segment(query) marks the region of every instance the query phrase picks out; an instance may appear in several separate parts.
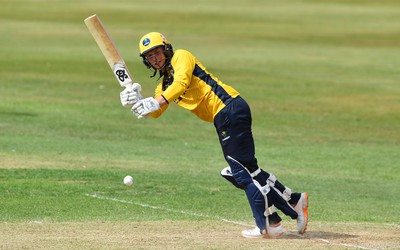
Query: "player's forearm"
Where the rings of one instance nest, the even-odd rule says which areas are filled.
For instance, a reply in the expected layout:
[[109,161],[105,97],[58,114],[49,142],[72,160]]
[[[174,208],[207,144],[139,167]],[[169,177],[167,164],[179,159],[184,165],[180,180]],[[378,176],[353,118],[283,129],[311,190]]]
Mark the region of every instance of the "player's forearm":
[[187,88],[187,86],[185,86],[185,83],[177,81],[174,81],[163,93],[162,95],[167,102],[167,103],[171,103],[172,102],[184,93]]

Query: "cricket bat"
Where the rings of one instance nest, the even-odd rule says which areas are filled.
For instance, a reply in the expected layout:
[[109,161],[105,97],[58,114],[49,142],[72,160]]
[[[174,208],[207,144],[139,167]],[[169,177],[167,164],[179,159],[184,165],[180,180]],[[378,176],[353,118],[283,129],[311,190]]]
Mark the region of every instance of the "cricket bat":
[[117,49],[110,35],[107,31],[105,27],[97,15],[90,16],[84,20],[86,25],[106,59],[113,72],[121,86],[124,87],[129,84],[133,82],[132,76],[128,70],[124,61]]

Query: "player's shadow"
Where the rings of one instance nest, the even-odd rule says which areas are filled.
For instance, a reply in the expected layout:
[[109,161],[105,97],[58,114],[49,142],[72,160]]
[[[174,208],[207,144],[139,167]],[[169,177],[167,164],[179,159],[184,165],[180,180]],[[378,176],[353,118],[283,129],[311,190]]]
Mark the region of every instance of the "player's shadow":
[[325,240],[334,239],[346,239],[359,237],[356,235],[347,234],[341,233],[330,232],[320,231],[308,231],[303,235],[299,234],[296,232],[287,231],[281,238],[288,239],[316,239],[320,240],[327,239]]

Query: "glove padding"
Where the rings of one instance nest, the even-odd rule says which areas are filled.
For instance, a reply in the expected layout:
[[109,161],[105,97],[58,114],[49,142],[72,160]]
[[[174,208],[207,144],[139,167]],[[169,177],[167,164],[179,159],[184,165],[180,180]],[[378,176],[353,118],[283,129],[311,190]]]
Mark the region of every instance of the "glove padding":
[[140,92],[141,92],[141,85],[138,83],[134,83],[132,84],[128,84],[125,88],[120,94],[120,98],[122,106],[127,107],[132,107],[134,104],[143,99],[143,97]]
[[160,109],[160,106],[157,100],[152,97],[149,97],[138,101],[135,105],[134,104],[131,110],[133,110],[132,111],[138,119],[140,119],[157,110]]

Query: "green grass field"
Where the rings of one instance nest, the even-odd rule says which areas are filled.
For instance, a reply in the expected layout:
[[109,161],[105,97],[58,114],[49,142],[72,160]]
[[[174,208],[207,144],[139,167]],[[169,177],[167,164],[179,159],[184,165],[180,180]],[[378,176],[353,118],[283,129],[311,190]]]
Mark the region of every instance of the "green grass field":
[[[220,218],[252,224],[252,215],[243,192],[235,188],[219,176],[219,171],[226,166],[213,125],[201,121],[186,111],[173,104],[161,119],[138,119],[128,110],[122,107],[119,100],[121,88],[83,22],[85,18],[95,13],[100,17],[113,37],[135,80],[141,83],[144,95],[151,96],[157,83],[138,57],[138,41],[143,34],[152,31],[161,31],[178,48],[188,49],[215,75],[224,82],[235,87],[248,102],[252,109],[257,156],[260,165],[294,190],[310,193],[310,234],[317,229],[312,224],[350,223],[356,227],[365,223],[378,230],[384,228],[398,232],[400,225],[400,45],[400,3],[394,0],[376,1],[339,0],[273,1],[155,1],[93,1],[0,0],[0,235],[0,249],[29,248],[29,240],[17,242],[7,238],[33,222],[52,225],[67,223],[139,223],[183,223],[189,229],[192,223],[218,223]],[[400,237],[378,246],[372,241],[361,246],[369,249],[397,247]],[[303,243],[305,248],[346,248],[339,245]],[[125,187],[121,181],[126,174],[136,178],[133,187]],[[174,249],[174,245],[163,242],[149,247]],[[75,243],[64,248],[89,249],[85,244]],[[236,238],[241,231],[228,225],[229,234]],[[52,248],[42,242],[36,242],[35,249]],[[126,248],[117,242],[109,248]],[[190,249],[208,248],[194,244]],[[284,224],[294,224],[285,216]],[[139,202],[156,208],[139,206]],[[92,198],[93,194],[107,199]],[[226,247],[214,244],[215,249]]]

